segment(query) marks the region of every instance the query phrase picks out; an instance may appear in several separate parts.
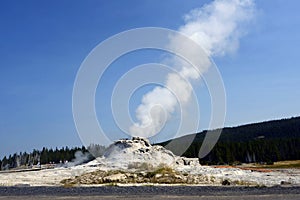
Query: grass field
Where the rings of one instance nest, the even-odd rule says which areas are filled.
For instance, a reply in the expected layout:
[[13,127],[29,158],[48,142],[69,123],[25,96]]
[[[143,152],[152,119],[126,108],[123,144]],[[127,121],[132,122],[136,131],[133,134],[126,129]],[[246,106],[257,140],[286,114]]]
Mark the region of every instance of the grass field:
[[284,161],[274,162],[274,164],[272,165],[256,164],[247,164],[247,167],[264,168],[271,169],[290,168],[300,168],[300,160],[293,160],[291,161]]

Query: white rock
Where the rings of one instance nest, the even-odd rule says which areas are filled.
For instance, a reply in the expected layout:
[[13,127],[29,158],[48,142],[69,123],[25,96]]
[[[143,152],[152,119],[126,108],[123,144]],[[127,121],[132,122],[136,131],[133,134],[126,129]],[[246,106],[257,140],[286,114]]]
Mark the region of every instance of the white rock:
[[153,147],[147,139],[138,137],[134,137],[132,140],[126,139],[119,140],[110,145],[105,153],[103,158],[98,160],[105,165],[108,165],[116,169],[128,169],[128,167],[134,165],[132,164],[140,165],[145,162],[149,167],[157,167],[160,165],[166,165],[171,166],[176,165],[190,165],[192,166],[199,165],[198,159],[194,159],[182,158],[175,155],[170,151],[161,146],[155,145]]
[[[176,156],[170,151],[161,146],[152,146],[147,139],[141,138],[134,138],[131,140],[126,139],[117,141],[109,147],[104,156],[82,165],[66,168],[59,168],[28,172],[17,173],[0,173],[0,186],[12,186],[18,184],[29,184],[32,186],[51,186],[60,185],[60,181],[68,178],[78,176],[82,174],[98,170],[108,171],[120,169],[124,171],[128,170],[131,173],[137,169],[133,168],[129,170],[127,165],[132,165],[142,168],[139,173],[147,174],[147,167],[156,167],[162,164],[167,165],[182,174],[187,174],[190,176],[196,175],[200,181],[206,181],[210,182],[214,179],[213,184],[219,184],[222,180],[227,179],[233,182],[247,182],[269,186],[276,185],[283,183],[291,183],[291,185],[300,185],[300,169],[291,169],[271,172],[267,173],[253,172],[249,170],[243,170],[235,168],[216,168],[209,166],[200,166],[197,158],[187,158]],[[121,173],[105,177],[107,182],[115,182],[126,179],[126,175]],[[196,180],[189,180],[193,183],[196,183]]]
[[126,179],[126,175],[124,174],[118,173],[120,174],[114,174],[103,178],[104,181],[109,182],[114,182],[121,181]]

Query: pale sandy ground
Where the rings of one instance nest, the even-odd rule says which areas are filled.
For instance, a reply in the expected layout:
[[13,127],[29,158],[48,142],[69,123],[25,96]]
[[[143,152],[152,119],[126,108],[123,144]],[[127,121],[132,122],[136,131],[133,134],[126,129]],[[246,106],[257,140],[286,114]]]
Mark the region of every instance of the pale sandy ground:
[[13,186],[23,184],[27,184],[31,186],[57,186],[61,185],[60,182],[61,180],[79,175],[83,173],[95,170],[95,169],[85,169],[63,168],[56,168],[54,169],[48,169],[37,171],[20,172],[6,173],[0,173],[0,186]]
[[[61,180],[77,176],[97,170],[101,170],[105,171],[110,170],[120,170],[124,171],[129,170],[137,171],[135,170],[145,170],[155,167],[159,167],[161,164],[172,168],[181,174],[200,175],[205,177],[204,184],[213,185],[220,185],[223,180],[228,180],[232,183],[238,183],[235,185],[270,186],[279,185],[283,183],[286,185],[296,186],[300,186],[300,169],[271,169],[271,171],[263,172],[254,171],[249,169],[247,170],[236,168],[224,168],[208,166],[201,166],[198,162],[198,158],[193,162],[183,157],[176,156],[170,151],[160,146],[152,146],[146,138],[134,138],[131,140],[118,140],[107,149],[104,156],[98,158],[88,163],[76,166],[65,168],[44,169],[39,171],[28,171],[24,172],[0,173],[0,186],[13,186],[17,185],[40,186],[60,186]],[[142,167],[138,167],[132,164],[146,164],[146,169]],[[133,165],[135,167],[128,167]]]
[[[215,168],[207,166],[203,166],[199,167],[181,167],[179,170],[186,173],[203,174],[209,177],[213,176],[217,180],[215,184],[211,183],[207,183],[212,185],[216,185],[220,184],[220,180],[228,179],[232,181],[249,182],[253,183],[253,184],[269,186],[280,185],[282,181],[291,185],[296,186],[300,186],[300,169],[286,169],[274,170],[271,172],[264,173],[260,172],[253,172],[250,170],[243,170],[235,168]],[[76,176],[99,169],[102,167],[92,165],[94,164],[92,163],[68,168],[62,168],[48,169],[37,171],[18,172],[8,173],[0,173],[0,186],[30,185],[31,186],[61,186],[60,181],[64,179]]]

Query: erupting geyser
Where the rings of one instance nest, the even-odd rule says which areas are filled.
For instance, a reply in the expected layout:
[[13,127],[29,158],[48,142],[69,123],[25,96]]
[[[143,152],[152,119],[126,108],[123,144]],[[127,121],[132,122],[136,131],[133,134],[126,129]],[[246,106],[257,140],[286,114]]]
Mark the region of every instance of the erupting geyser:
[[157,145],[152,146],[148,139],[139,137],[134,137],[131,139],[122,139],[115,142],[109,146],[102,158],[97,158],[97,161],[102,165],[107,165],[112,168],[121,169],[138,168],[142,165],[145,167],[149,167],[149,169],[164,165],[167,166],[174,166],[187,165],[200,166],[198,158],[190,158],[180,157],[175,155],[170,151],[161,146]]
[[[177,30],[186,36],[202,47],[204,51],[200,52],[192,47],[187,45],[185,40],[177,36],[171,37],[168,42],[168,47],[174,52],[180,53],[183,48],[186,54],[198,59],[194,61],[195,66],[190,65],[189,60],[185,60],[174,55],[167,59],[167,63],[172,65],[176,69],[177,73],[169,73],[165,78],[165,82],[164,87],[158,86],[143,96],[141,103],[136,110],[136,116],[137,122],[132,125],[129,129],[132,136],[150,137],[156,135],[164,126],[167,121],[175,114],[179,104],[181,109],[185,109],[186,105],[190,104],[193,88],[191,83],[200,79],[203,74],[208,71],[212,64],[210,58],[214,56],[221,56],[232,53],[238,49],[240,39],[245,33],[245,25],[250,22],[254,18],[255,8],[255,4],[253,0],[216,0],[211,3],[203,6],[204,7],[194,9],[184,16],[184,24]],[[154,109],[159,105],[161,109]]]

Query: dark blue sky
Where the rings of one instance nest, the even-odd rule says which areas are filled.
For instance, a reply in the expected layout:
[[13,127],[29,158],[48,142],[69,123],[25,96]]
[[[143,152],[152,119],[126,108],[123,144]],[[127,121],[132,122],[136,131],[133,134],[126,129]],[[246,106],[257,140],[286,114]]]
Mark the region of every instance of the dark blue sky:
[[[0,1],[0,153],[0,157],[10,153],[44,147],[76,146],[81,144],[74,125],[72,115],[72,90],[77,71],[82,61],[97,44],[116,33],[137,27],[154,26],[176,29],[183,24],[183,15],[209,1],[150,0],[142,1],[137,0],[125,1],[7,1]],[[280,0],[257,0],[256,4],[259,11],[255,22],[247,34],[240,42],[240,47],[236,54],[214,59],[223,77],[227,96],[227,109],[226,126],[232,126],[252,122],[300,115],[300,105],[300,80],[299,76],[300,28],[299,1],[295,0],[286,1]],[[143,54],[137,54],[137,60],[141,63],[151,60]],[[114,131],[109,125],[113,122],[107,121],[109,130]],[[156,53],[150,52],[152,60]],[[100,110],[102,105],[97,105]]]

